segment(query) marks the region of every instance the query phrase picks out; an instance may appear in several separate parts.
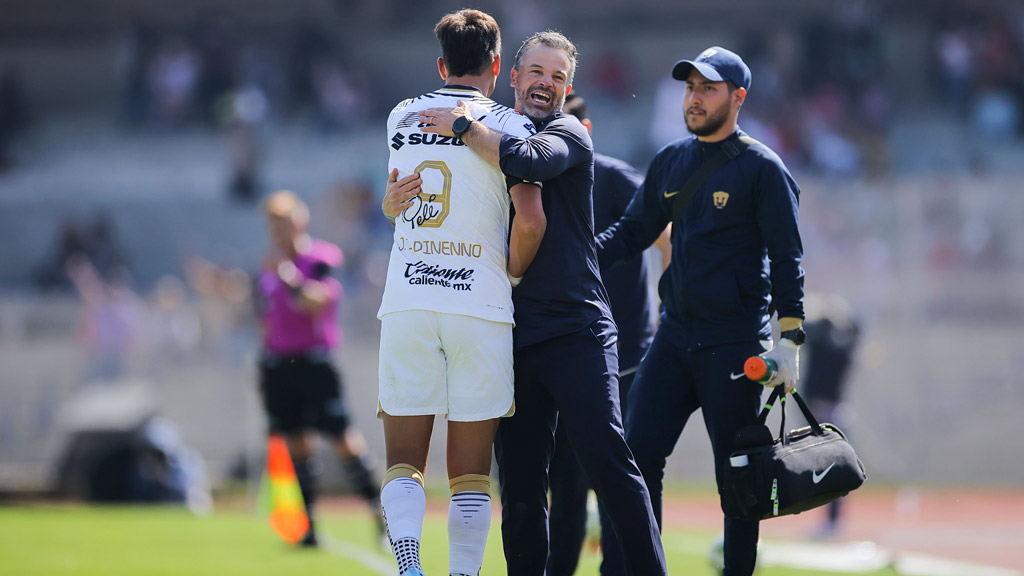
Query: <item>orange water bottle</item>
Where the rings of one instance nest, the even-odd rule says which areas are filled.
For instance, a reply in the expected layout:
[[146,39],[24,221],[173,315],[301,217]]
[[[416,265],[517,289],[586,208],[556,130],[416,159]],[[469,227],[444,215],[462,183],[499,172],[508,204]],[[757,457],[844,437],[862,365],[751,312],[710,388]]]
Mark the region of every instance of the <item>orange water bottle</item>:
[[760,356],[754,356],[747,359],[744,365],[744,372],[748,379],[762,384],[766,384],[774,378],[778,370],[777,365],[774,360]]

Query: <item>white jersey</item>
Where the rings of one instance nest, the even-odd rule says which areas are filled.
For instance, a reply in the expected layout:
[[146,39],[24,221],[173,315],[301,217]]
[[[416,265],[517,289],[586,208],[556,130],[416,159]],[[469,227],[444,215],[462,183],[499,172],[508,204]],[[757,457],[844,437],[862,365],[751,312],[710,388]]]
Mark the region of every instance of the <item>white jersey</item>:
[[465,315],[503,323],[513,323],[511,289],[507,274],[510,198],[502,172],[487,163],[457,138],[421,132],[418,113],[427,108],[456,106],[459,100],[470,102],[472,117],[490,128],[519,137],[527,137],[536,132],[532,122],[512,109],[498,104],[471,88],[448,86],[400,103],[391,112],[386,126],[390,149],[389,172],[397,167],[400,179],[414,172],[421,173],[422,192],[410,207],[397,217],[384,294],[378,317],[395,311],[420,310]]

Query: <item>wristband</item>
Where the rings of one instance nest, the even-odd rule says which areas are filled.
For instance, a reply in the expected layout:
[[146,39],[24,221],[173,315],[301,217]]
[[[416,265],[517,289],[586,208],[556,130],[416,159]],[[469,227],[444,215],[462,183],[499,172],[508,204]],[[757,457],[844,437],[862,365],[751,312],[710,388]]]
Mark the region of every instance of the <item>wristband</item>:
[[797,328],[786,330],[782,330],[780,334],[780,338],[789,340],[793,342],[797,345],[801,345],[805,343],[806,339],[806,334],[802,327],[795,327]]
[[387,218],[390,222],[395,223],[396,219],[396,217],[394,217],[390,216],[385,213],[384,214],[385,218]]

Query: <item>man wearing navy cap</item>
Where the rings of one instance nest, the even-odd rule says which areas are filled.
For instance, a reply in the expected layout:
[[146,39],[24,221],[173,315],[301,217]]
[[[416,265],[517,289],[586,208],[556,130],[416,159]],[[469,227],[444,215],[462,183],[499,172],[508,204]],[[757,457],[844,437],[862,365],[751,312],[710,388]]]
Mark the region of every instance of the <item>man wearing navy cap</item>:
[[[668,144],[655,156],[645,178],[623,217],[597,236],[602,274],[613,274],[612,267],[649,247],[668,223],[672,222],[672,260],[658,286],[664,309],[657,333],[636,374],[625,415],[626,440],[645,479],[660,526],[663,469],[690,415],[700,408],[711,441],[723,511],[731,511],[730,493],[723,484],[723,471],[728,462],[737,429],[756,422],[763,385],[747,380],[742,369],[745,359],[761,353],[777,362],[778,374],[766,385],[792,388],[798,379],[798,350],[804,339],[802,247],[798,223],[799,188],[778,155],[738,129],[737,118],[751,85],[751,71],[737,54],[717,46],[706,49],[695,59],[676,62],[671,76],[686,83],[683,103],[686,125],[692,136]],[[755,567],[759,523],[726,516],[724,524],[724,576],[751,576]],[[603,575],[624,574],[616,549],[606,550]],[[770,318],[777,311],[781,338],[773,348]],[[722,161],[719,168],[704,170],[687,185],[703,166]]]

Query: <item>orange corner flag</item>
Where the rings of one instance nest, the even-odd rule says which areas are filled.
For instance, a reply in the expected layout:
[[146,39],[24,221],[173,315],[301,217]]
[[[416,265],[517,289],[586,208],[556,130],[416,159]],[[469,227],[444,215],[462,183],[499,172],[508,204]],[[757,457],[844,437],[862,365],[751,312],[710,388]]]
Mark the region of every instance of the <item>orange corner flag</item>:
[[285,441],[280,437],[271,435],[268,439],[266,482],[265,486],[269,488],[270,526],[281,538],[290,543],[298,543],[305,535],[309,528],[309,522],[293,464]]

